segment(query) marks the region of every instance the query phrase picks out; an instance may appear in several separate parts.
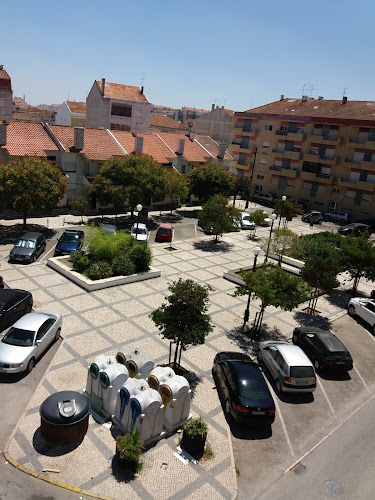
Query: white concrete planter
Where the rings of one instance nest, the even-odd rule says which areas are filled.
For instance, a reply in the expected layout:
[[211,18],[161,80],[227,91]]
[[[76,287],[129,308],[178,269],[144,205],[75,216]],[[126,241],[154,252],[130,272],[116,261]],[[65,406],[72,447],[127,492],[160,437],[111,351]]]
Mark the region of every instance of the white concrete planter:
[[[305,263],[304,262],[290,257],[284,256],[282,256],[281,262],[283,263],[299,269],[302,269]],[[277,261],[279,260],[279,256],[278,255],[269,253],[268,256],[268,257]]]
[[161,276],[161,271],[151,267],[149,271],[127,276],[117,276],[109,278],[97,280],[94,281],[71,269],[67,264],[69,257],[67,256],[57,257],[49,258],[47,262],[47,266],[53,269],[57,272],[76,284],[85,290],[89,292],[102,289],[120,285],[142,281],[149,279],[156,278]]

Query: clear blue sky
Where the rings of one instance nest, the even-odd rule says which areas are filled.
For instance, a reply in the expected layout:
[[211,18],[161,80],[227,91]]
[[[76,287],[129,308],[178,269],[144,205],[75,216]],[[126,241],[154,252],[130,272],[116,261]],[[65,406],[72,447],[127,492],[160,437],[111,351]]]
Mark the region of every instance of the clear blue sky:
[[84,101],[95,79],[132,85],[141,85],[143,73],[145,93],[151,103],[174,107],[185,106],[210,109],[213,103],[237,111],[241,111],[277,100],[281,94],[290,97],[301,97],[304,84],[313,85],[315,90],[304,92],[313,97],[323,96],[327,99],[341,99],[345,87],[348,98],[354,100],[375,100],[375,2],[371,0],[216,0],[142,0],[0,0],[1,39],[0,44],[0,62],[11,76],[14,96],[24,96],[31,105],[59,103],[66,99]]

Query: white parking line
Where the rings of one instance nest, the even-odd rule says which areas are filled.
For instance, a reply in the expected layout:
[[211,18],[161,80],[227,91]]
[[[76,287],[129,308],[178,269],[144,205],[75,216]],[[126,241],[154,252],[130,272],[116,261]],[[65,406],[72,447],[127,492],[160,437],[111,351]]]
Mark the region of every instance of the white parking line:
[[333,414],[334,412],[334,410],[328,397],[326,391],[325,391],[323,386],[320,380],[317,377],[317,382],[323,393],[332,412]]
[[278,416],[279,416],[282,427],[291,453],[292,457],[295,455],[293,448],[291,444],[287,430],[285,424],[284,420],[281,413],[280,408],[277,401],[276,396],[274,400],[277,411]]
[[47,258],[48,254],[55,250],[55,248],[57,244],[57,242],[49,251],[43,254],[43,258],[40,260],[45,260]]
[[353,365],[353,368],[357,374],[367,390],[368,392],[369,390],[369,389],[366,383],[356,367],[356,366]]

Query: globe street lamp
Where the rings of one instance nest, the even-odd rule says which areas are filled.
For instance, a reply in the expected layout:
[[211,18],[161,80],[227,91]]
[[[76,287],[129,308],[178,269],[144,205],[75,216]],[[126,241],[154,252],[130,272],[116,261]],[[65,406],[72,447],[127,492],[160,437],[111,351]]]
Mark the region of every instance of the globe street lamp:
[[137,218],[136,235],[136,240],[138,240],[138,229],[139,217],[140,213],[142,210],[143,206],[141,204],[137,204],[136,209],[138,213]]
[[267,247],[266,255],[265,258],[265,262],[267,262],[269,250],[271,238],[272,236],[273,225],[275,220],[277,216],[275,213],[272,213],[270,217],[271,217],[272,223],[271,221],[271,226],[270,230],[269,239]]
[[[247,305],[244,315],[244,319],[243,328],[244,328],[249,319],[249,311],[251,295],[251,291],[250,290],[248,298]],[[254,255],[254,259],[252,271],[254,272],[256,269],[257,258],[261,251],[261,248],[259,247],[254,247],[253,251]]]
[[284,205],[287,197],[285,195],[280,199],[282,199],[282,203],[280,212],[279,217],[280,217],[278,227],[279,230],[280,228],[281,220],[283,212]]

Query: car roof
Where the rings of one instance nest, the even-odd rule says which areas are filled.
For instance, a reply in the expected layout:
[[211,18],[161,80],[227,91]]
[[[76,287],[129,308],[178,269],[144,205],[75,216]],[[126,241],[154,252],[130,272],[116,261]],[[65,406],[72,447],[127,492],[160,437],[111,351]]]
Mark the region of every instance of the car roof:
[[24,234],[18,239],[36,239],[40,236],[43,236],[42,233],[38,232],[28,232]]
[[161,223],[160,225],[159,223],[159,228],[167,228],[172,229],[172,225],[168,223]]
[[317,328],[302,327],[294,329],[305,334],[312,333],[318,337],[322,341],[329,351],[335,352],[340,351],[347,351],[347,349],[343,343],[331,332]]
[[251,361],[251,358],[246,354],[241,352],[225,351],[223,352],[219,352],[217,356],[221,360],[246,360]]
[[245,379],[250,379],[265,383],[264,378],[257,363],[250,360],[226,360],[225,362],[231,365],[233,369],[236,374],[238,380]]
[[273,344],[267,344],[270,346],[274,346],[280,351],[287,361],[289,365],[312,366],[311,362],[307,356],[302,350],[301,348],[295,345],[285,343],[277,343]]
[[44,314],[36,312],[32,312],[26,314],[19,319],[13,326],[21,329],[28,330],[33,330],[35,331],[50,317]]
[[147,229],[147,228],[146,224],[142,223],[135,223],[132,225],[132,229],[135,228],[142,228]]
[[78,230],[68,229],[66,230],[65,230],[63,234],[67,233],[72,234],[80,234],[84,232],[82,230]]
[[9,300],[14,297],[19,297],[20,295],[26,297],[30,292],[24,290],[18,289],[0,289],[0,302],[4,302]]

